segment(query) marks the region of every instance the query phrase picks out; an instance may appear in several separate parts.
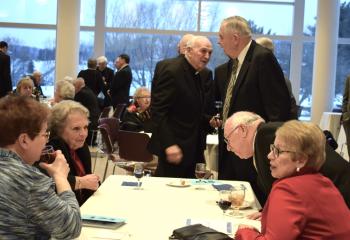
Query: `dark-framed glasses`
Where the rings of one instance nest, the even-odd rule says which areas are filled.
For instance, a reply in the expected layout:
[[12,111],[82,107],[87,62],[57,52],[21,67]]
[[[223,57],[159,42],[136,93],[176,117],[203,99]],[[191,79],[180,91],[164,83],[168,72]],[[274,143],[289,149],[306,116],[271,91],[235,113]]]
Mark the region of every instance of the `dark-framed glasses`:
[[295,151],[283,150],[280,149],[276,146],[274,144],[270,144],[270,150],[276,158],[278,158],[280,154],[287,152],[288,153],[296,153]]

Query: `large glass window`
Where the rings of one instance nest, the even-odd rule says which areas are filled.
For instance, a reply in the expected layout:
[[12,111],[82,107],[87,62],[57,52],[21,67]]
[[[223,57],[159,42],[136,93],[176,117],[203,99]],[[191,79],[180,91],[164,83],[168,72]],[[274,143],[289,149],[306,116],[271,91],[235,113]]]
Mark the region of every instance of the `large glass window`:
[[57,2],[50,0],[51,1],[45,0],[13,0],[9,1],[1,0],[0,17],[0,22],[26,23],[39,24],[56,24],[57,8]]
[[81,4],[80,19],[80,25],[83,26],[95,26],[95,20],[96,4],[96,0],[81,0]]
[[21,77],[32,74],[35,69],[43,73],[43,77],[42,83],[44,94],[50,96],[53,94],[53,90],[55,71],[55,65],[56,31],[54,30],[31,29],[11,28],[0,28],[0,38],[6,41],[9,45],[9,54],[11,58],[11,71],[13,86],[16,86]]
[[92,57],[94,56],[94,32],[88,31],[80,31],[80,40],[79,59],[79,68],[78,66],[79,71],[85,69],[87,69],[87,60]]
[[311,106],[312,96],[311,94],[312,90],[313,68],[314,46],[314,42],[305,42],[303,45],[303,49],[302,70],[302,79],[300,88],[299,99],[299,105],[302,106],[302,116],[300,116],[304,119],[310,119],[311,113]]
[[305,35],[311,36],[315,36],[316,19],[317,13],[317,1],[313,0],[305,0],[304,21],[304,29],[303,31]]
[[106,9],[106,27],[129,28],[154,29],[163,30],[194,31],[197,29],[198,3],[197,1],[187,0],[135,0],[131,1],[119,0],[107,0]]
[[[237,15],[244,16],[247,20],[251,22],[252,29],[254,33],[277,35],[291,35],[293,26],[293,14],[294,6],[291,4],[274,4],[243,2],[228,2],[206,1],[202,2],[201,21],[201,31],[217,32],[219,29],[221,21],[225,18],[230,16]],[[283,24],[279,21],[275,19],[283,19]]]

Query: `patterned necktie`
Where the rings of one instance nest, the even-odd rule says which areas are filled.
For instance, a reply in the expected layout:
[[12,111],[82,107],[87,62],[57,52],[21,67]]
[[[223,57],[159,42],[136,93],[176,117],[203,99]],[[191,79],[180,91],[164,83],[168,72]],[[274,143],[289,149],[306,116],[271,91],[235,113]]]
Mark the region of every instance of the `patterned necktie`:
[[223,123],[222,127],[224,127],[224,125],[227,119],[231,101],[233,88],[236,80],[236,76],[238,65],[238,60],[236,57],[234,60],[233,58],[232,70],[231,74],[230,81],[228,84],[223,109]]

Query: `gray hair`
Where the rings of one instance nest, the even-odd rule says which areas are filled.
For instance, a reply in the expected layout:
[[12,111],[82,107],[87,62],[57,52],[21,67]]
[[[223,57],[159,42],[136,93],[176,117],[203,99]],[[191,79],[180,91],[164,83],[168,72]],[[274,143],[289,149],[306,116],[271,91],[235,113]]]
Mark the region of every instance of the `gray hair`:
[[89,116],[89,110],[81,104],[75,101],[71,100],[63,100],[53,106],[50,119],[48,125],[50,130],[52,134],[52,136],[61,136],[63,130],[66,124],[66,121],[69,115],[73,113],[80,113],[88,118]]
[[137,98],[140,97],[141,92],[146,91],[150,93],[150,90],[146,87],[141,87],[137,88],[133,96],[134,101],[136,101]]
[[238,16],[233,16],[227,18],[222,21],[222,24],[225,24],[225,31],[230,30],[231,30],[238,33],[242,36],[247,36],[251,37],[252,32],[248,21],[242,17]]
[[108,61],[108,60],[105,56],[101,56],[97,58],[97,62],[98,64],[101,63],[107,63]]
[[261,38],[257,38],[255,41],[262,46],[272,51],[273,53],[274,51],[274,44],[272,40],[270,38],[266,37],[259,37]]
[[70,82],[66,80],[60,80],[56,82],[55,90],[62,99],[73,99],[75,95],[75,89],[74,85]]
[[229,122],[231,123],[233,128],[241,124],[246,125],[248,125],[256,121],[257,120],[261,120],[264,122],[265,122],[263,118],[257,114],[256,114],[252,112],[244,111],[234,113],[231,117],[230,116],[227,120],[225,124],[225,125]]

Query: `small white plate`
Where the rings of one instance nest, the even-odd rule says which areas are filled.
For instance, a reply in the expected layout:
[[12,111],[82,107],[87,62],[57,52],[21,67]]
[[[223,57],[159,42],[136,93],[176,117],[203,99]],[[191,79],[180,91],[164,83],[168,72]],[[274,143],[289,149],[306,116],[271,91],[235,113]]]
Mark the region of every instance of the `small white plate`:
[[173,181],[166,184],[167,185],[173,187],[187,187],[191,186],[189,182],[184,180],[179,180],[177,181]]

